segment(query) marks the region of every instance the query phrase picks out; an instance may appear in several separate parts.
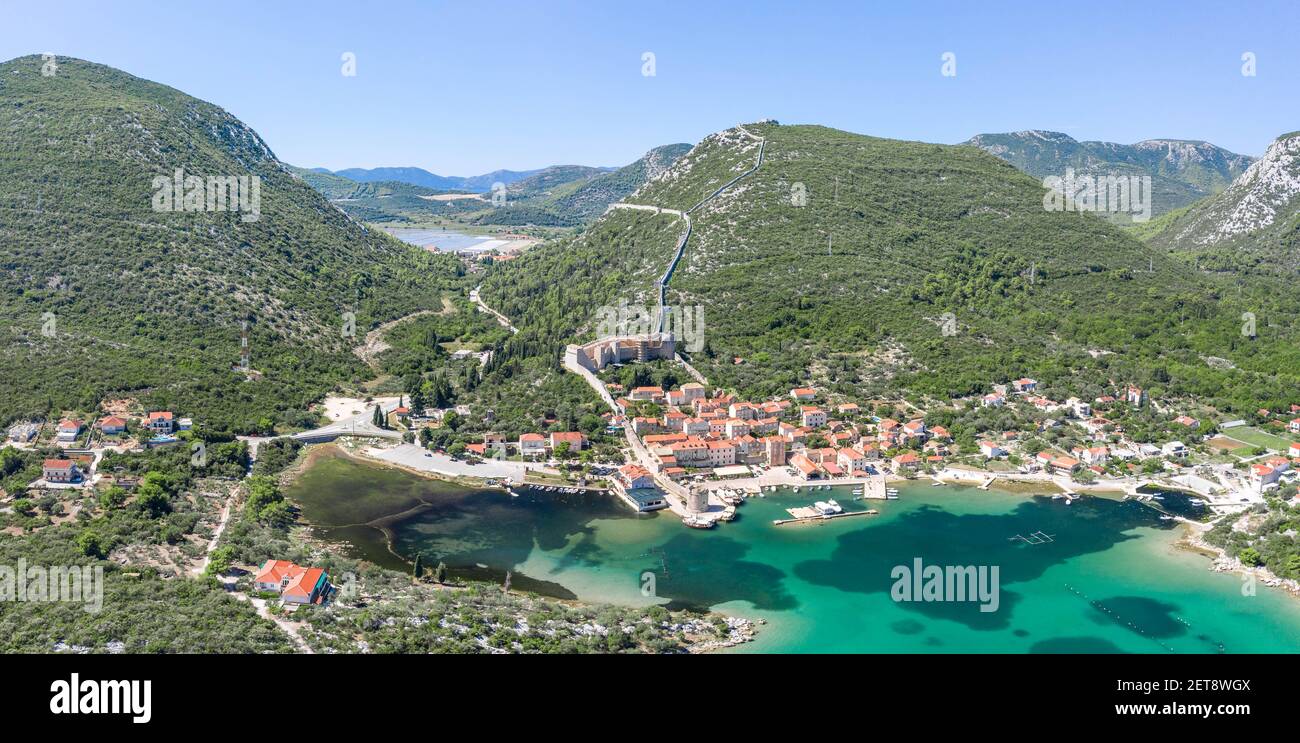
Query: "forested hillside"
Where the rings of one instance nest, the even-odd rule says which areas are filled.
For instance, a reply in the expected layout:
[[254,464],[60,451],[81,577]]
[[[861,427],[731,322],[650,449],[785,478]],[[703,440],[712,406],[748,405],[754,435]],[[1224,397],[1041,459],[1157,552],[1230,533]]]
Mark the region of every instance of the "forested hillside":
[[[670,286],[668,303],[705,307],[706,344],[693,360],[713,382],[754,394],[772,394],[812,381],[856,396],[901,392],[949,399],[1023,374],[1100,390],[1112,379],[1137,382],[1162,393],[1199,395],[1206,402],[1237,411],[1262,401],[1289,399],[1295,387],[1296,354],[1285,345],[1242,337],[1240,315],[1248,310],[1273,318],[1294,317],[1295,304],[1249,288],[1224,285],[1088,214],[1045,211],[1041,183],[976,148],[884,140],[819,127],[757,124],[745,128],[767,139],[764,166],[694,213],[694,234]],[[624,298],[652,305],[652,280],[666,265],[682,223],[667,216],[623,211],[608,214],[580,238],[492,269],[483,296],[529,329],[556,339],[593,337],[597,308]],[[735,129],[712,136],[627,201],[676,208],[688,207],[753,165],[758,144]],[[1213,368],[1207,357],[1231,358],[1236,369]],[[1290,337],[1291,330],[1269,325],[1269,335]]]
[[[361,226],[284,168],[257,134],[217,106],[111,68],[74,59],[60,59],[54,76],[41,75],[42,60],[32,55],[0,65],[0,106],[9,113],[0,124],[0,376],[6,380],[6,394],[0,398],[0,422],[72,409],[91,410],[105,396],[128,394],[153,407],[192,412],[208,426],[250,433],[322,396],[336,381],[364,373],[343,332],[343,313],[355,313],[359,333],[381,322],[436,303],[441,289],[458,285],[461,266],[454,259],[425,253]],[[260,178],[260,191],[238,208],[211,209],[205,191],[209,177]],[[178,171],[199,179],[196,199],[162,202],[156,179],[171,180]],[[239,370],[243,324],[247,323],[249,371]]]

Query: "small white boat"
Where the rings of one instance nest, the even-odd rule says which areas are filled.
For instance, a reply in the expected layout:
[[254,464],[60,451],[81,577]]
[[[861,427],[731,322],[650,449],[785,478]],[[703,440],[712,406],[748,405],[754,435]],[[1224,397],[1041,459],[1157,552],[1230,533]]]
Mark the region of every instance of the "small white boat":
[[800,487],[798,486],[794,486],[793,488],[793,492],[796,493],[800,492]]

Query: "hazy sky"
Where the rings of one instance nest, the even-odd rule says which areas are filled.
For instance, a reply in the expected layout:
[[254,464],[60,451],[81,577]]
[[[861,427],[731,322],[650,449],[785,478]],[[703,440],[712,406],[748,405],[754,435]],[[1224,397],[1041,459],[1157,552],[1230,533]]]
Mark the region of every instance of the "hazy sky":
[[[526,169],[561,163],[621,166],[661,143],[690,142],[739,122],[771,117],[786,123],[816,123],[871,135],[952,143],[978,133],[1037,128],[1063,131],[1075,137],[1128,143],[1149,138],[1204,139],[1245,154],[1260,154],[1274,137],[1300,128],[1300,2],[883,2],[555,2],[270,2],[47,2],[7,3],[0,15],[0,58],[48,52],[105,63],[221,105],[258,131],[283,161],[331,168],[415,165],[445,175],[472,175],[499,168]],[[956,77],[940,74],[946,52],[956,55]],[[356,54],[356,76],[342,75],[344,52]],[[1257,75],[1242,75],[1242,54],[1254,53]],[[643,53],[655,54],[655,76],[643,76]]]

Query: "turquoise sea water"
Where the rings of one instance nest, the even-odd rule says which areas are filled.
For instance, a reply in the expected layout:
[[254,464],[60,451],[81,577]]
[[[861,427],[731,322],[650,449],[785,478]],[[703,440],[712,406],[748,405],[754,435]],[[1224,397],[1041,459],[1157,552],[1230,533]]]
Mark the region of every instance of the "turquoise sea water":
[[[1049,498],[919,484],[903,486],[899,501],[854,503],[849,492],[780,493],[745,503],[737,520],[708,531],[686,529],[672,514],[636,515],[609,496],[529,492],[517,499],[497,490],[468,490],[332,455],[319,458],[288,491],[324,537],[348,542],[359,556],[398,568],[420,551],[428,565],[442,559],[459,575],[496,580],[512,570],[512,585],[562,597],[627,604],[663,603],[713,609],[767,621],[757,639],[736,652],[1063,652],[1226,653],[1300,651],[1300,600],[1261,585],[1245,596],[1241,577],[1209,572],[1209,559],[1174,547],[1180,527],[1140,503],[1086,497],[1070,505]],[[918,557],[925,565],[998,567],[1000,584],[998,611],[981,612],[976,602],[899,602],[890,597],[895,566],[912,566]],[[784,509],[833,496],[851,509],[876,508],[881,514],[813,524],[773,526],[772,519],[786,517]],[[1031,545],[1014,537],[1037,532],[1053,540]]]

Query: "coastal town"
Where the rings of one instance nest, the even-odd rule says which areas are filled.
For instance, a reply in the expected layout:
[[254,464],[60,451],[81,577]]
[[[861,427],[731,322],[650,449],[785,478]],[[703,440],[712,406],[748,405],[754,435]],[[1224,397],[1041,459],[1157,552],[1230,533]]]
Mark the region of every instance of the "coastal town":
[[[1264,502],[1264,495],[1295,484],[1300,475],[1300,404],[1285,411],[1259,410],[1251,420],[1213,420],[1211,412],[1151,399],[1141,387],[1114,380],[1108,392],[1088,399],[1054,394],[1029,376],[991,383],[984,394],[919,406],[906,400],[858,400],[807,385],[771,399],[748,399],[694,380],[666,387],[649,384],[625,387],[612,373],[629,364],[687,364],[676,354],[670,333],[598,340],[569,350],[570,370],[582,375],[609,405],[596,430],[536,430],[510,437],[490,430],[444,443],[452,419],[473,416],[473,409],[412,408],[402,397],[353,402],[354,410],[333,415],[336,423],[292,436],[309,444],[351,434],[373,442],[364,450],[378,460],[430,473],[475,479],[504,488],[531,487],[555,490],[608,489],[636,512],[670,509],[688,526],[704,529],[735,518],[743,499],[782,489],[792,492],[847,487],[856,500],[896,498],[898,482],[921,479],[938,484],[964,484],[983,489],[1017,484],[1033,487],[1069,503],[1083,493],[1109,493],[1150,502],[1158,489],[1184,491],[1209,515],[1234,514]],[[97,465],[105,451],[132,452],[191,440],[194,422],[171,411],[133,410],[115,403],[88,415],[71,411],[57,422],[21,421],[8,430],[8,442],[17,449],[59,452],[43,459],[37,489],[93,488],[103,479]],[[795,520],[835,517],[846,509],[831,499],[789,508]],[[254,448],[266,437],[247,437]]]

